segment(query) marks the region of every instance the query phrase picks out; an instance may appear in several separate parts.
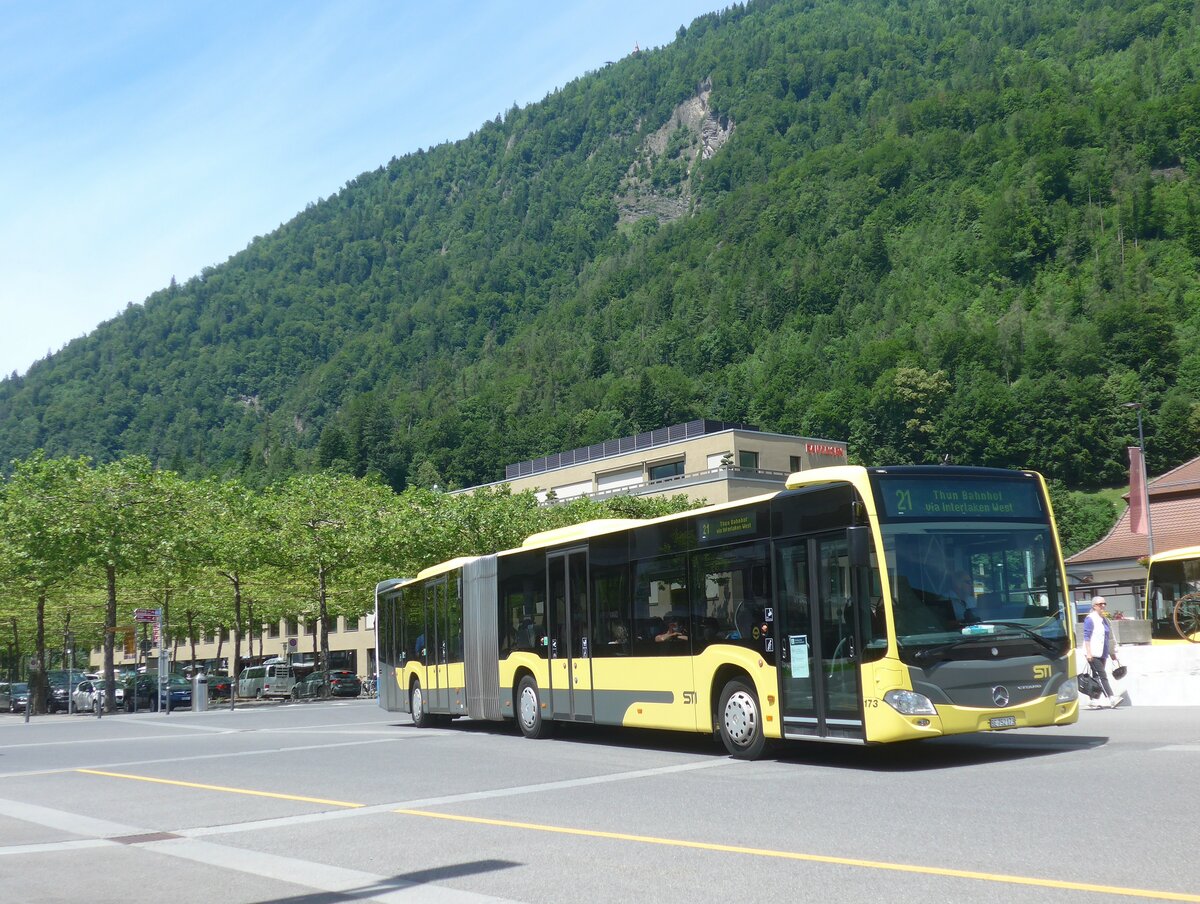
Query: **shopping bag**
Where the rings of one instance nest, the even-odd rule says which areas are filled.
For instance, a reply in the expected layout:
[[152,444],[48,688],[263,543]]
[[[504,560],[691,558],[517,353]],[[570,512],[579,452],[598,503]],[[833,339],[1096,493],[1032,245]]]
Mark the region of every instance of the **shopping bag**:
[[1077,678],[1080,693],[1089,698],[1096,699],[1102,695],[1102,688],[1099,682],[1090,674],[1080,673]]

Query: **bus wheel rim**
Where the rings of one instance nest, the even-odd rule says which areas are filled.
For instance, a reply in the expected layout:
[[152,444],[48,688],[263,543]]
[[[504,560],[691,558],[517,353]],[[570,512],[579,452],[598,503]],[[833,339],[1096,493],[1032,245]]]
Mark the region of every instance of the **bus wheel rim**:
[[753,738],[757,731],[758,721],[757,708],[752,697],[743,691],[738,691],[731,695],[726,704],[724,714],[724,726],[729,739],[739,746],[746,746]]
[[420,714],[423,709],[423,704],[422,693],[420,685],[416,685],[413,689],[412,696],[412,709],[414,714]]
[[531,728],[536,724],[538,705],[537,700],[537,696],[533,688],[527,686],[522,689],[520,703],[520,716],[523,724]]

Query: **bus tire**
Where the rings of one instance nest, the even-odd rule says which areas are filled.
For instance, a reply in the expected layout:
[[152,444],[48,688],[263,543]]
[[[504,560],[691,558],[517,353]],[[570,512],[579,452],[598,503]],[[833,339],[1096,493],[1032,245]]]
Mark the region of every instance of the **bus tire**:
[[757,696],[752,686],[739,678],[728,682],[722,690],[717,716],[720,736],[729,754],[734,758],[751,760],[756,759],[765,751],[766,743],[761,710]]
[[518,684],[516,715],[517,722],[522,734],[527,738],[540,739],[549,737],[553,723],[543,718],[538,685],[532,675],[525,675]]
[[414,680],[410,690],[410,711],[413,726],[417,728],[428,728],[434,724],[434,717],[426,710],[422,688],[419,680]]

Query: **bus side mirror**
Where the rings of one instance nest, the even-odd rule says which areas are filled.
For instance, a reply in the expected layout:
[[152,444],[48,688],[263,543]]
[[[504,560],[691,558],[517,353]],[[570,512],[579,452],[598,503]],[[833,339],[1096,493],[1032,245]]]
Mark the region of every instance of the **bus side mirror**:
[[865,526],[852,526],[847,528],[848,558],[850,567],[868,567],[870,563],[870,528]]

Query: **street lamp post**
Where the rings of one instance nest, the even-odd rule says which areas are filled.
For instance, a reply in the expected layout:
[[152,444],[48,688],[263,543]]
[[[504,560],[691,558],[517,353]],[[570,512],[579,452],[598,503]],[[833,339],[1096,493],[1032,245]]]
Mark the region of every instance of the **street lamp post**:
[[1146,516],[1146,523],[1149,555],[1153,556],[1154,552],[1153,529],[1149,498],[1145,459],[1145,450],[1142,419],[1142,403],[1138,402],[1125,403],[1123,407],[1135,409],[1137,416],[1139,447],[1141,454],[1141,479],[1144,509]]

